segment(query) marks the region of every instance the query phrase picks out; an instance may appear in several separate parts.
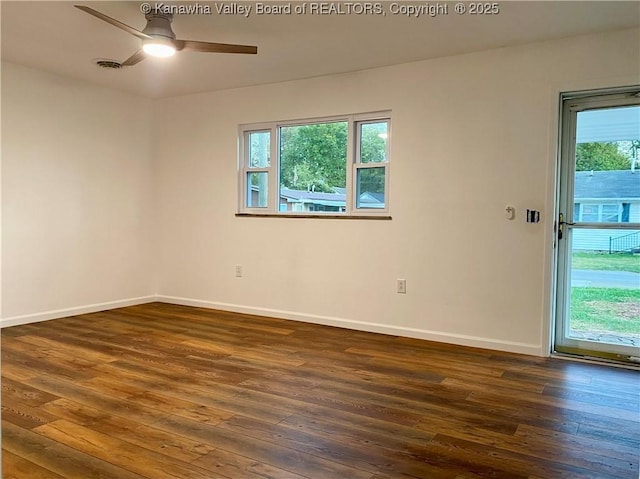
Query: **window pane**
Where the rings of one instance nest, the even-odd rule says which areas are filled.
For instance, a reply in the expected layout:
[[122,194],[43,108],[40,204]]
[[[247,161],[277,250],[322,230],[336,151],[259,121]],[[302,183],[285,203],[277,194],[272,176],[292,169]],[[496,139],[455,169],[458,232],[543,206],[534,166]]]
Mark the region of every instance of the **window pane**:
[[270,166],[270,133],[268,130],[263,132],[253,132],[249,133],[249,168],[261,168]]
[[598,205],[592,205],[582,204],[582,211],[581,222],[598,222]]
[[357,170],[357,190],[356,207],[369,209],[378,208],[385,208],[385,167],[376,167],[374,168],[362,168]]
[[264,208],[268,207],[268,172],[254,172],[247,174],[247,207],[254,208],[258,207],[260,208]]
[[640,316],[637,312],[640,293],[640,283],[637,278],[637,264],[632,253],[639,243],[640,231],[591,228],[580,228],[571,230],[569,251],[571,263],[569,296],[570,304],[568,323],[568,337],[582,341],[609,342],[617,344],[637,344],[640,340]]
[[360,124],[360,155],[359,162],[363,163],[378,162],[382,162],[387,161],[388,121],[372,123],[364,123]]
[[619,211],[618,205],[602,205],[602,222],[618,222],[618,209]]
[[284,126],[279,128],[280,150],[280,211],[293,211],[297,212],[318,211],[344,212],[346,203],[346,171],[348,122],[328,122],[308,125]]

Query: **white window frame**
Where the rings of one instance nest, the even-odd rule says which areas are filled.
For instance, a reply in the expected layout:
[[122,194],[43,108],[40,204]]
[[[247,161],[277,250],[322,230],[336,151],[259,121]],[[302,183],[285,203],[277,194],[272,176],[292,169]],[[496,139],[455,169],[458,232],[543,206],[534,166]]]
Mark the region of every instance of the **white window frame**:
[[[361,163],[361,141],[356,141],[354,159],[352,163],[352,181],[353,187],[351,197],[353,208],[359,212],[368,212],[382,211],[386,212],[388,209],[388,172],[390,148],[391,122],[390,118],[360,119],[355,121],[353,126],[355,130],[354,139],[361,139],[361,129],[362,125],[387,122],[387,136],[385,158],[385,162],[379,162]],[[385,167],[385,188],[384,192],[385,204],[385,208],[357,208],[358,194],[358,188],[357,179],[359,171],[371,168],[380,168]]]
[[[391,111],[376,112],[325,117],[300,120],[292,120],[238,125],[238,214],[245,215],[270,216],[337,217],[389,217],[390,146],[392,122]],[[345,212],[303,211],[299,212],[291,211],[281,212],[279,207],[280,199],[280,142],[279,133],[281,127],[347,121],[346,181]],[[384,208],[357,208],[357,174],[359,170],[376,167],[385,169]],[[386,160],[382,162],[360,163],[360,125],[370,123],[382,123],[387,122]],[[270,167],[250,167],[250,156],[249,137],[251,133],[270,131]],[[268,207],[247,207],[248,184],[247,179],[248,173],[266,172],[268,176],[267,186],[268,190]]]
[[[239,137],[239,163],[242,167],[239,179],[241,185],[239,202],[244,205],[246,210],[258,212],[269,209],[269,200],[267,207],[247,207],[247,195],[249,194],[247,188],[247,177],[249,173],[255,173],[266,172],[268,176],[267,186],[269,198],[276,184],[274,181],[276,176],[274,165],[274,154],[277,149],[277,145],[275,145],[273,140],[275,132],[271,124],[256,124],[254,129],[242,131]],[[250,155],[249,138],[251,133],[257,133],[260,132],[270,132],[270,164],[266,167],[250,167]]]

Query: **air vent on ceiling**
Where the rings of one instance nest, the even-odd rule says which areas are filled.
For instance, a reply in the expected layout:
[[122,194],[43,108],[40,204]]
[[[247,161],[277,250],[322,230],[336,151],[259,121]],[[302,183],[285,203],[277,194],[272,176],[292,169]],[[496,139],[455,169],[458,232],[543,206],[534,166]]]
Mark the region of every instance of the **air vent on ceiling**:
[[96,65],[97,65],[102,68],[109,69],[118,69],[122,68],[122,64],[119,62],[111,60],[100,59],[95,61]]

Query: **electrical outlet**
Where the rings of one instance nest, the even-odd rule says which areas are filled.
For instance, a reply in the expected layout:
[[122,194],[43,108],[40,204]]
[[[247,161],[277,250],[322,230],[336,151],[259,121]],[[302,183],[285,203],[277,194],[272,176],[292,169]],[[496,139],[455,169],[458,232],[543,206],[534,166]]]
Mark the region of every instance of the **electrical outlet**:
[[235,268],[235,277],[242,277],[243,275],[243,269],[241,265],[236,265]]
[[406,286],[406,280],[404,279],[398,279],[397,282],[397,293],[404,294],[406,294],[407,291]]

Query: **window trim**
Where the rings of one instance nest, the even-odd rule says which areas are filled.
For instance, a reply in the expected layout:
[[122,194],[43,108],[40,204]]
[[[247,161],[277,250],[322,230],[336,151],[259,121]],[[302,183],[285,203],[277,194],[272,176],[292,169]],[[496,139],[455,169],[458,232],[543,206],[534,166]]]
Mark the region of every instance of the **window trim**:
[[[365,113],[256,123],[238,125],[238,191],[236,216],[300,217],[307,218],[319,218],[390,219],[389,206],[390,150],[392,115],[390,110]],[[280,127],[301,126],[333,122],[347,122],[347,145],[345,171],[345,212],[326,211],[299,211],[280,211]],[[375,167],[384,167],[384,208],[357,208],[357,170]],[[361,124],[387,122],[386,157],[384,162],[370,163],[360,163]],[[249,137],[251,133],[270,131],[270,167],[249,168]],[[267,207],[253,207],[247,206],[248,183],[247,179],[250,172],[268,172],[268,202]]]

